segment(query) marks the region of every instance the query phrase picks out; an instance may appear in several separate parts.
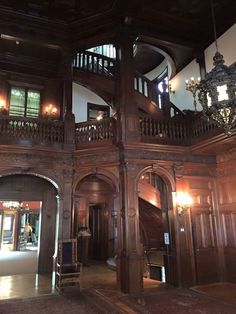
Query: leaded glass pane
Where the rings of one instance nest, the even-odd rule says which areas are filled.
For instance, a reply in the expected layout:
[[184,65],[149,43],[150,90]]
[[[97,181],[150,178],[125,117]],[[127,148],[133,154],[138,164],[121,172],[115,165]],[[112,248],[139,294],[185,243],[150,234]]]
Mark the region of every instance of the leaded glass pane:
[[39,116],[40,100],[40,93],[36,91],[30,90],[29,90],[27,94],[27,103],[26,116],[31,117],[37,117]]
[[11,89],[10,102],[10,107],[9,114],[11,115],[20,116],[24,116],[25,112],[25,90],[20,88],[13,88]]

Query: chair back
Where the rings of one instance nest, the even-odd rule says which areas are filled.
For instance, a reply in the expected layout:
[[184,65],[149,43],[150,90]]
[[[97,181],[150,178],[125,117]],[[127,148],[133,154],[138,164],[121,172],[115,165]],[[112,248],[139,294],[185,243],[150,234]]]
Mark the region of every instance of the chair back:
[[58,242],[58,252],[59,262],[63,265],[69,265],[77,263],[77,239],[65,239],[67,240],[62,240]]

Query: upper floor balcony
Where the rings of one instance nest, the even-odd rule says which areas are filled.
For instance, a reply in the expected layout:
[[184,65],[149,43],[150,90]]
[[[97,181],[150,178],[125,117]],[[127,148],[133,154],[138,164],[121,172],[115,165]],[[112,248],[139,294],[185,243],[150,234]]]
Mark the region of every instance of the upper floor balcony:
[[[133,141],[137,145],[153,144],[154,145],[166,145],[174,147],[181,146],[194,148],[195,147],[206,146],[210,141],[215,143],[220,140],[231,141],[224,134],[222,130],[212,123],[207,122],[200,113],[184,114],[177,108],[167,100],[168,110],[173,109],[174,113],[172,116],[167,114],[161,107],[166,102],[165,93],[160,93],[155,87],[152,82],[137,72],[134,76],[135,101],[140,113],[137,117],[139,120],[139,128],[136,133],[137,137]],[[123,122],[113,118],[105,118],[101,120],[95,120],[78,123],[73,123],[73,118],[68,120],[66,116],[64,121],[60,120],[58,115],[56,119],[42,118],[35,118],[15,116],[11,113],[0,114],[0,145],[12,145],[32,148],[33,147],[44,147],[52,149],[63,149],[78,150],[86,148],[94,148],[106,145],[117,145],[121,140],[121,130]],[[90,51],[84,51],[75,55],[74,62],[74,78],[76,81],[77,75],[77,70],[86,72],[86,86],[90,84],[89,79],[89,75],[96,75],[96,79],[91,78],[92,83],[96,85],[96,90],[108,88],[110,93],[115,94],[114,88],[116,71],[116,61],[114,59],[94,53]],[[110,84],[104,84],[104,78],[109,80]],[[152,115],[154,108],[158,114]],[[81,74],[78,79],[85,80]],[[98,78],[101,77],[102,81]]]
[[[59,121],[43,119],[37,119],[4,115],[0,115],[0,145],[8,145],[26,147],[46,147],[52,149],[66,149],[68,148],[76,150],[94,148],[102,146],[118,144],[120,140],[117,120],[114,118],[107,118],[68,125],[67,121],[63,122]],[[135,145],[142,145],[148,144],[159,145],[166,145],[175,147],[180,146],[190,147],[208,141],[216,142],[218,138],[227,138],[220,129],[213,124],[207,122],[199,115],[190,120],[184,118],[174,119],[154,118],[147,115],[143,115],[139,117],[139,130]]]

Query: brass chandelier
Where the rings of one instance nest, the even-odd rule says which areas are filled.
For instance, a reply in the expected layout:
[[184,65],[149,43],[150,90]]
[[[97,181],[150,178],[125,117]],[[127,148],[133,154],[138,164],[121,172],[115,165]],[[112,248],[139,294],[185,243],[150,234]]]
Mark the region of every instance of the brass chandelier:
[[235,64],[228,66],[224,65],[224,61],[223,56],[218,50],[217,40],[216,35],[216,30],[213,6],[212,0],[211,1],[212,17],[214,32],[215,40],[216,52],[213,58],[213,62],[214,68],[210,72],[206,74],[205,78],[201,80],[197,87],[199,92],[198,95],[199,101],[203,109],[203,113],[208,119],[212,121],[224,130],[227,135],[232,135],[232,129],[236,124],[236,68]]

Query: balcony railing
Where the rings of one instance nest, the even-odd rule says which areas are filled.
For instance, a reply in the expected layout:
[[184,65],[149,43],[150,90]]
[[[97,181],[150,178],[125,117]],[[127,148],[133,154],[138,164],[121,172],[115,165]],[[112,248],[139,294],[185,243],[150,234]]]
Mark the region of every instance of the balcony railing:
[[184,145],[188,144],[191,137],[187,125],[182,121],[176,121],[169,119],[154,119],[143,115],[140,119],[140,125],[141,139],[145,141],[164,142],[169,144],[174,143]]
[[19,140],[21,139],[33,141],[40,143],[42,142],[51,143],[64,143],[64,123],[59,121],[53,121],[42,119],[35,119],[26,117],[22,117],[2,115],[0,118],[0,138],[9,139]]
[[75,138],[76,146],[86,143],[98,143],[104,141],[111,141],[115,140],[116,136],[116,134],[115,119],[111,118],[105,118],[101,120],[95,120],[79,123],[76,124],[76,133]]
[[155,84],[139,72],[135,72],[134,83],[134,87],[136,91],[149,98],[153,101],[155,102],[158,107],[161,107],[159,103],[160,97],[161,97],[161,93],[158,93],[158,91]]
[[101,55],[88,51],[82,51],[84,52],[79,52],[75,54],[73,61],[73,67],[89,71],[95,74],[98,74],[103,75],[107,77],[114,77],[115,60],[111,58]]
[[[195,144],[204,139],[217,135],[222,131],[213,124],[208,122],[201,117],[197,117],[190,121],[184,118],[178,119],[155,119],[149,116],[143,115],[139,117],[140,125],[140,134],[141,142],[159,144],[189,146],[187,145]],[[0,115],[0,144],[24,144],[23,140],[28,141],[37,145],[47,145],[51,146],[55,144],[60,144],[62,148],[65,143],[65,137],[64,122],[60,121],[11,116],[5,115]],[[75,124],[75,134],[73,131],[70,136],[72,144],[74,141],[77,149],[86,145],[101,145],[115,143],[117,137],[116,122],[115,118],[105,118],[101,120],[94,120]]]

